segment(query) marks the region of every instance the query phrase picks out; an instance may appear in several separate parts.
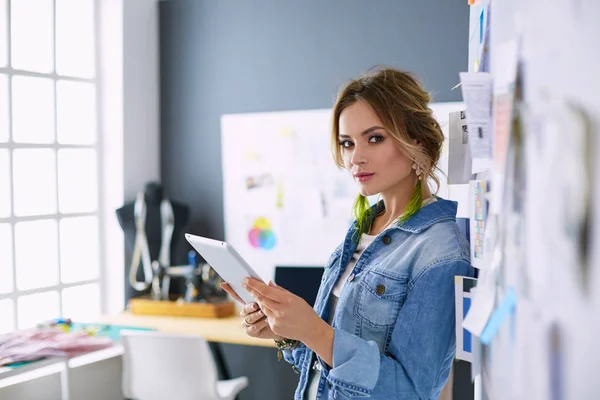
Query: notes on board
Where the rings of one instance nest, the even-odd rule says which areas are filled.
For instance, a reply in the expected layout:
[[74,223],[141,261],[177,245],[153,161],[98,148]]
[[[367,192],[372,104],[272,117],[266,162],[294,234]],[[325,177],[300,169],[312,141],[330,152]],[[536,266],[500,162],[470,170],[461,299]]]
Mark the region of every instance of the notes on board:
[[461,86],[463,97],[466,107],[466,113],[469,137],[469,143],[471,148],[472,156],[479,158],[487,158],[491,157],[492,151],[492,115],[491,111],[492,101],[492,79],[490,74],[481,72],[477,73],[460,72]]

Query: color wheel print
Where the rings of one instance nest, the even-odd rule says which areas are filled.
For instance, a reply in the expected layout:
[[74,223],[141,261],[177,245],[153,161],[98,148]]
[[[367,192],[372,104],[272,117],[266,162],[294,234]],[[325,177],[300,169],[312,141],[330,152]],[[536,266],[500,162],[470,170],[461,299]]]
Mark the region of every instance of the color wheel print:
[[272,229],[272,226],[268,219],[264,217],[259,217],[254,223],[251,229],[248,234],[248,238],[251,246],[258,249],[271,250],[276,246],[277,240],[275,235]]

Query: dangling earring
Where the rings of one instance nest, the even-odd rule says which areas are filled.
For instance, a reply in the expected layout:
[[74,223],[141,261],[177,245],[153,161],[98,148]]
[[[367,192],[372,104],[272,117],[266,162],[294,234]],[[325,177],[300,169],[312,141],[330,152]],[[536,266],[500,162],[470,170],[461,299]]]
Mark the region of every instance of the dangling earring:
[[414,169],[417,176],[419,180],[423,180],[422,179],[423,168],[416,162],[415,161],[412,165],[412,169]]

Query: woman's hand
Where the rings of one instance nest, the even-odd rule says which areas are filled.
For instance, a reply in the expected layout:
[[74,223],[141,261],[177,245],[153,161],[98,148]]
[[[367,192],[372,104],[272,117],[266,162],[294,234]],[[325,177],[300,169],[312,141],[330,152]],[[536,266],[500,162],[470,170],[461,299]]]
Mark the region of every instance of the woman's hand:
[[252,278],[245,278],[242,282],[242,286],[256,299],[261,309],[266,316],[271,330],[276,334],[287,338],[301,341],[314,350],[326,362],[331,365],[333,341],[333,328],[319,317],[310,305],[302,298],[278,286],[270,280],[269,285]]
[[262,310],[259,308],[257,303],[252,303],[246,304],[231,287],[230,285],[224,282],[221,287],[243,306],[240,314],[243,318],[242,326],[244,326],[246,334],[252,337],[264,339],[271,339],[282,340],[283,338],[273,333],[269,326],[267,319]]

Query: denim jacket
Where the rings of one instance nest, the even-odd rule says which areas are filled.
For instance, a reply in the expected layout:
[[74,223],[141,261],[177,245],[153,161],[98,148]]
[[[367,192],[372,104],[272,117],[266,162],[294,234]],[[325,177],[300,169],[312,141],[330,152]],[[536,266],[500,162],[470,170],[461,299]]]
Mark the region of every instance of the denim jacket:
[[[303,400],[310,371],[316,358],[321,371],[317,399],[436,399],[447,379],[455,351],[455,323],[454,276],[473,276],[468,243],[456,224],[457,203],[437,197],[437,201],[423,207],[407,221],[392,226],[380,233],[361,255],[346,282],[339,299],[332,323],[334,330],[333,353],[333,367],[329,367],[309,348],[301,343],[296,349],[283,351],[285,359],[301,372],[294,400]],[[329,299],[332,289],[344,271],[358,243],[352,239],[356,222],[348,230],[344,241],[332,254],[326,265],[314,309],[323,320],[329,321]],[[372,207],[373,215],[380,213],[384,208],[381,202]]]

